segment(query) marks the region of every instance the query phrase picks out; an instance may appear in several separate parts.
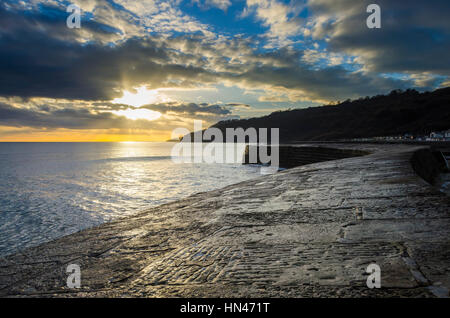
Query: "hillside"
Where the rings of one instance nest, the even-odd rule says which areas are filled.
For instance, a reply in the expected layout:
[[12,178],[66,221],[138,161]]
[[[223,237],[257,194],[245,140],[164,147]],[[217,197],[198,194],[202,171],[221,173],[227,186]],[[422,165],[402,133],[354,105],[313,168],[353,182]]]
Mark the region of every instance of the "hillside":
[[396,90],[387,95],[381,95],[350,101],[350,100],[331,106],[312,107],[305,109],[298,109],[286,111],[279,111],[263,117],[237,120],[222,121],[212,126],[220,129],[241,127],[245,129],[250,127],[261,128],[280,128],[280,142],[309,141],[334,140],[353,138],[359,138],[402,135],[406,133],[419,134],[427,134],[435,130],[445,130],[450,128],[450,87],[429,92],[421,93],[414,90],[400,91]]

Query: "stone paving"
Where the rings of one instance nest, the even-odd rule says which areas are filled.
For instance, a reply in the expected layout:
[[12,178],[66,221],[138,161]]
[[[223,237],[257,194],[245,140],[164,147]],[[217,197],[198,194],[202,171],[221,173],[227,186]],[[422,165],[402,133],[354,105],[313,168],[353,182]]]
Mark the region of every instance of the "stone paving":
[[[408,161],[417,147],[398,145],[337,145],[333,146],[371,151],[370,155],[307,165],[260,177],[218,190],[194,195],[179,201],[159,206],[129,217],[76,233],[0,260],[0,296],[27,297],[446,297],[450,288],[450,197],[440,192],[415,174]],[[366,285],[366,267],[374,262],[381,267],[381,289],[369,289]],[[66,286],[67,264],[78,264],[81,268],[81,289],[71,289]]]

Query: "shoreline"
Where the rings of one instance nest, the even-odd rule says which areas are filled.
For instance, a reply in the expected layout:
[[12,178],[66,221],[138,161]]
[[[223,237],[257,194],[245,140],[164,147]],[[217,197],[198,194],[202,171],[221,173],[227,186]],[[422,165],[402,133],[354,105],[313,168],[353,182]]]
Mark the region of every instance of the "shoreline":
[[3,164],[0,174],[4,180],[1,187],[3,191],[1,210],[0,257],[10,255],[31,247],[122,217],[134,214],[160,204],[175,201],[197,192],[216,189],[247,179],[257,177],[259,173],[259,168],[234,165],[215,165],[197,164],[186,165],[174,164],[170,151],[173,145],[169,143],[119,144],[56,144],[38,144],[3,144],[0,150]]
[[[311,164],[256,178],[213,191],[200,193],[55,240],[0,259],[0,296],[27,297],[120,297],[124,296],[149,297],[318,297],[333,296],[342,297],[441,296],[448,295],[450,280],[445,273],[450,257],[450,228],[449,213],[450,198],[437,190],[416,175],[409,163],[412,153],[425,147],[353,144],[352,148],[370,151],[370,155]],[[372,290],[365,287],[364,268],[375,259],[381,266],[383,283],[381,290]],[[66,266],[71,263],[79,263],[82,275],[81,290],[68,289],[65,285],[67,277]],[[350,145],[332,144],[336,147],[344,148]]]

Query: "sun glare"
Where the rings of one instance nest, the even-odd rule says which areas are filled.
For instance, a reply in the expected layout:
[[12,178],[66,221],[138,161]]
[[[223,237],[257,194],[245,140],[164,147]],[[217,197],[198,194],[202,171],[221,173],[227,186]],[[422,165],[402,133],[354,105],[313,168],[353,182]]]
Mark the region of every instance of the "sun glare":
[[154,111],[146,109],[134,109],[128,108],[130,109],[114,111],[113,113],[120,116],[124,116],[129,119],[134,120],[142,119],[149,120],[155,120],[161,117],[161,113]]
[[[135,93],[124,91],[122,97],[113,99],[111,102],[117,104],[124,104],[136,107],[140,107],[144,105],[159,102],[163,102],[165,99],[163,95],[159,94],[157,90],[149,90],[145,86],[141,86],[137,88]],[[152,110],[146,109],[139,109],[129,108],[124,110],[113,111],[113,113],[120,116],[124,116],[129,119],[134,120],[142,119],[149,120],[155,120],[161,117],[161,113]]]
[[122,97],[113,99],[111,103],[120,104],[125,104],[130,105],[135,107],[139,107],[144,105],[162,101],[162,97],[157,90],[149,90],[144,86],[136,88],[136,94],[128,91],[124,91]]

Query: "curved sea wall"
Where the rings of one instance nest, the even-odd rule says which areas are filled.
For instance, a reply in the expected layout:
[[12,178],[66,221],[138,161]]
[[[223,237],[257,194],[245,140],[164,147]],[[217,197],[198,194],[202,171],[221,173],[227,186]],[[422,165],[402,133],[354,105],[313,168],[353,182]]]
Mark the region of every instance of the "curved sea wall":
[[410,160],[412,166],[415,172],[430,184],[434,185],[440,174],[447,171],[448,169],[446,161],[443,155],[440,151],[433,151],[430,149],[420,149],[414,152]]
[[[329,144],[329,148],[350,149],[371,153],[369,155],[303,165],[208,192],[199,193],[177,201],[154,207],[131,216],[78,232],[0,259],[0,297],[277,297],[448,297],[450,286],[450,197],[423,180],[411,167],[411,159],[422,174],[432,176],[434,170],[427,170],[430,155],[419,147],[405,145]],[[289,151],[290,163],[296,165],[312,160],[330,160],[340,153],[322,149],[283,148],[279,151]],[[367,267],[376,263],[381,269],[381,288],[370,289],[367,285]],[[72,264],[79,265],[81,273],[81,288],[67,287],[67,268]],[[342,149],[342,155],[350,153]]]
[[[317,146],[282,146],[284,145],[276,146],[265,146],[247,145],[244,154],[244,164],[261,164],[262,162],[259,155],[261,150],[262,151],[270,156],[274,150],[279,152],[279,167],[284,168],[291,168],[304,165],[322,162],[347,158],[363,156],[368,154],[370,152],[356,149],[348,149],[332,148]],[[257,156],[256,162],[250,160],[250,152],[254,152]]]

